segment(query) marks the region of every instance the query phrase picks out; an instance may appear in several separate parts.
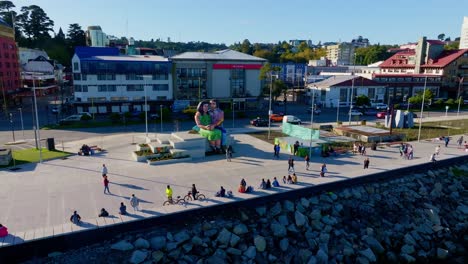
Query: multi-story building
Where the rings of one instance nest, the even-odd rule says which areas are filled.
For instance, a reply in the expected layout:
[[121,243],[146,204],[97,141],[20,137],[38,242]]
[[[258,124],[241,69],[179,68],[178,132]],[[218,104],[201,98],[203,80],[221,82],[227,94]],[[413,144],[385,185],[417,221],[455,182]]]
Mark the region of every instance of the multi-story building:
[[331,61],[331,64],[335,66],[344,65],[349,65],[354,64],[355,50],[354,44],[343,42],[338,44],[326,46],[327,53],[327,57],[326,58]]
[[72,62],[74,85],[75,106],[78,112],[103,113],[111,113],[141,111],[145,110],[145,96],[149,111],[157,111],[160,105],[170,105],[173,99],[172,76],[172,63],[166,58],[160,56],[140,55],[119,55],[119,49],[112,47],[76,47]]
[[[175,65],[174,100],[179,101],[199,101],[203,99],[213,98],[220,99],[221,102],[230,102],[233,100],[239,103],[235,106],[241,109],[255,108],[257,104],[257,98],[262,92],[261,82],[259,78],[261,68],[267,60],[228,49],[214,52],[187,52],[171,57]],[[180,105],[177,101],[175,105]]]
[[0,103],[4,108],[11,104],[14,99],[15,95],[19,91],[21,86],[20,81],[19,67],[18,60],[18,50],[15,41],[14,31],[12,27],[0,18],[0,87],[1,91],[0,95],[2,99]]
[[435,97],[452,98],[456,97],[460,88],[460,94],[468,97],[467,84],[467,79],[464,84],[460,82],[461,77],[468,76],[468,49],[454,50],[444,50],[444,42],[437,40],[428,40],[424,37],[419,40],[415,50],[408,49],[395,54],[380,65],[380,73],[374,75],[375,81],[385,84],[388,86],[386,100],[390,101],[391,99],[398,102],[414,95],[418,92],[423,90],[424,85],[434,93]]
[[19,47],[19,58],[20,66],[23,67],[31,60],[33,60],[41,56],[47,59],[49,59],[48,55],[44,50],[32,49],[27,48]]
[[86,32],[86,43],[88,46],[97,47],[105,47],[109,46],[109,39],[105,33],[102,30],[100,26],[89,26]]
[[368,47],[369,45],[369,40],[366,38],[361,37],[363,36],[358,36],[357,38],[352,40],[351,43],[352,44],[357,48],[362,47]]
[[459,49],[468,49],[468,18],[466,15],[463,20],[463,23],[461,29],[460,40],[459,45]]

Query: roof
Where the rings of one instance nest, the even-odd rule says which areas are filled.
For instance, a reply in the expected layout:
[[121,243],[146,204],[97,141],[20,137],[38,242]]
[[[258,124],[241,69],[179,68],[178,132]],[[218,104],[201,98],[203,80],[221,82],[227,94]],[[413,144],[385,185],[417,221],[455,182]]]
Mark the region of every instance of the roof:
[[268,60],[261,58],[257,57],[247,54],[232,50],[228,49],[219,51],[211,52],[185,52],[181,54],[171,57],[171,59],[176,60],[231,60],[240,61],[244,60],[245,61],[266,62]]
[[91,60],[112,61],[126,61],[143,62],[141,61],[150,62],[168,62],[168,59],[161,56],[147,55],[122,55],[120,56],[97,56],[89,58],[84,59],[87,60]]
[[119,54],[119,50],[118,48],[110,47],[86,47],[80,46],[75,48],[75,54],[81,59],[93,57],[98,56],[118,56]]
[[436,67],[444,67],[446,66],[464,54],[468,52],[468,49],[462,49],[460,50],[449,50],[443,51],[441,55],[437,58],[433,60],[431,59],[425,64],[421,66],[425,68]]
[[[444,50],[439,56],[434,59],[429,59],[427,63],[420,66],[423,68],[428,68],[435,67],[442,68],[446,66],[467,52],[468,52],[468,49],[462,49],[460,50]],[[415,50],[406,50],[397,53],[393,55],[388,59],[383,62],[380,66],[382,68],[413,68],[416,66],[413,64],[408,64],[408,56],[415,56],[416,53]]]
[[319,82],[318,82],[308,85],[310,87],[316,86],[318,88],[326,88],[334,86],[334,87],[339,86],[347,86],[347,87],[352,85],[352,80],[355,79],[354,84],[356,87],[361,86],[383,86],[383,85],[366,78],[360,76],[354,75],[336,75]]

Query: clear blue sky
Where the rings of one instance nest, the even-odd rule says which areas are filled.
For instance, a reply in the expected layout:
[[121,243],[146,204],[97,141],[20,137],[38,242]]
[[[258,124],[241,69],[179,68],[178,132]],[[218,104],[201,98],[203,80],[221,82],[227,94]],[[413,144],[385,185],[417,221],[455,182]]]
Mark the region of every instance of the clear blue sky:
[[90,25],[100,25],[106,34],[118,36],[131,36],[138,40],[147,40],[160,38],[164,40],[170,37],[172,41],[201,41],[230,44],[248,39],[253,43],[257,42],[268,43],[292,39],[310,39],[313,43],[331,41],[349,41],[359,35],[369,39],[372,44],[401,44],[415,41],[422,36],[435,39],[439,33],[444,33],[453,39],[460,36],[461,26],[464,16],[468,16],[468,0],[462,0],[329,0],[237,0],[233,1],[217,0],[111,0],[18,0],[13,2],[17,7],[17,11],[22,6],[35,4],[41,7],[55,23],[55,31],[61,26],[65,33],[70,23],[78,23],[84,30]]

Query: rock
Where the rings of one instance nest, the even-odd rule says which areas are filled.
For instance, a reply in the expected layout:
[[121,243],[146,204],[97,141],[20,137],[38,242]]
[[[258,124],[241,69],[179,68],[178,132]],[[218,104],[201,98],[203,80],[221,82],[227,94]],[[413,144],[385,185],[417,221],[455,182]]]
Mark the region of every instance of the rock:
[[254,239],[254,244],[257,250],[257,251],[261,252],[265,251],[266,247],[266,241],[264,237],[262,236],[256,236]]
[[297,203],[296,207],[296,211],[298,211],[302,213],[305,213],[306,211],[307,210],[303,207],[301,203]]
[[132,255],[129,262],[133,264],[137,264],[142,262],[147,258],[148,254],[148,252],[147,251],[135,250],[132,254]]
[[198,246],[202,245],[203,244],[203,240],[199,237],[198,236],[194,236],[191,241],[193,245]]
[[235,234],[232,234],[231,236],[230,243],[229,243],[231,247],[235,247],[240,240],[240,237]]
[[416,259],[410,255],[408,254],[404,254],[404,253],[400,255],[405,261],[405,262],[410,263],[412,263],[416,261]]
[[449,251],[445,249],[439,248],[437,248],[437,258],[440,259],[446,259],[448,255]]
[[182,249],[183,249],[185,253],[187,253],[191,251],[193,247],[193,244],[189,243],[185,243],[182,247]]
[[276,202],[274,206],[270,209],[269,214],[271,217],[275,217],[275,216],[280,214],[282,210],[281,204],[278,202]]
[[406,254],[410,255],[414,253],[415,251],[414,246],[406,244],[402,246],[401,251],[402,254]]
[[311,251],[307,249],[300,249],[297,254],[297,256],[301,262],[302,263],[306,263],[312,255],[313,255]]
[[213,228],[213,226],[208,222],[204,222],[202,226],[202,230],[205,231]]
[[380,254],[384,252],[385,250],[379,241],[377,241],[374,237],[368,236],[365,240],[368,245],[375,253]]
[[360,254],[366,258],[371,262],[376,262],[377,260],[375,255],[370,248],[367,248],[367,249],[360,251],[359,250],[359,254]]
[[289,225],[288,217],[285,215],[281,215],[278,217],[278,221],[281,225],[285,226]]
[[328,244],[330,237],[330,235],[326,233],[321,233],[319,237],[319,241],[324,244]]
[[432,224],[436,225],[440,225],[440,218],[438,214],[432,209],[428,209],[426,210],[425,210],[428,215],[429,219],[432,223]]
[[247,257],[249,259],[254,259],[256,255],[256,248],[254,246],[250,246],[244,253],[243,255]]
[[191,236],[190,235],[188,231],[186,230],[184,230],[179,232],[174,236],[174,240],[178,243],[179,243],[179,244],[184,242],[190,239]]
[[177,248],[179,244],[176,242],[170,242],[166,244],[166,249],[167,251],[171,251]]
[[348,245],[345,245],[343,249],[343,254],[346,256],[353,256],[355,253],[353,247]]
[[460,205],[455,209],[459,212],[463,214],[468,215],[468,206],[463,204],[461,205]]
[[295,233],[298,233],[299,232],[295,225],[294,224],[290,224],[287,228],[287,231]]
[[283,203],[284,210],[288,212],[294,212],[295,210],[294,202],[293,204],[291,201],[287,200],[286,199]]
[[[207,258],[204,263],[209,264],[218,264],[227,263],[224,259],[220,258],[217,256],[211,256]],[[201,263],[203,263],[202,261]]]
[[260,216],[264,216],[266,213],[266,207],[262,206],[263,207],[258,207],[255,209],[258,215]]
[[330,225],[334,226],[337,222],[336,218],[328,215],[327,215],[323,217],[322,216],[321,221],[325,224]]
[[148,249],[150,247],[150,243],[146,240],[142,238],[138,238],[134,243],[135,248],[139,249],[143,248],[144,249]]
[[124,240],[123,240],[116,243],[111,246],[111,249],[122,251],[126,251],[131,250],[135,247],[132,244]]
[[332,193],[329,193],[330,198],[334,201],[335,201],[339,198],[338,197],[335,193],[331,192]]
[[321,249],[320,248],[317,252],[316,257],[315,255],[317,262],[317,264],[327,264],[328,262],[328,255]]
[[309,199],[309,203],[313,205],[317,205],[319,204],[319,200],[318,197],[314,196],[310,198]]
[[248,231],[247,227],[243,224],[239,224],[235,226],[233,230],[233,233],[237,235],[242,235],[248,233]]
[[152,253],[152,257],[153,259],[156,263],[158,262],[164,257],[164,253],[158,250],[159,251],[155,251]]
[[295,222],[298,227],[302,227],[302,226],[306,225],[307,221],[307,219],[303,214],[298,211],[296,211],[295,214]]
[[369,260],[367,258],[359,256],[359,257],[356,258],[356,263],[359,264],[369,264]]
[[407,244],[412,245],[416,245],[417,243],[414,239],[410,233],[407,233],[404,237],[404,242]]
[[284,239],[280,240],[279,245],[280,249],[284,252],[286,252],[289,246],[289,240],[286,238],[282,238]]
[[[176,250],[172,250],[166,255],[170,258],[175,260],[179,259],[181,251],[180,249],[174,249]],[[170,244],[172,243],[167,243]]]
[[229,248],[225,251],[229,254],[234,255],[238,255],[238,256],[242,255],[242,251],[238,249],[230,247],[231,248]]
[[244,222],[249,220],[249,218],[247,214],[242,211],[240,211],[241,221],[243,221]]
[[327,194],[324,194],[320,195],[320,202],[323,203],[333,203],[333,201],[331,197],[329,197],[331,196]]
[[311,256],[308,261],[307,264],[317,264],[317,258],[315,256]]
[[162,236],[156,236],[158,237],[154,237],[150,240],[151,248],[155,250],[159,250],[165,247],[166,245],[166,237]]
[[228,244],[230,241],[232,234],[231,232],[224,228],[223,228],[221,232],[218,235],[217,239],[216,239],[220,244],[224,245],[228,245]]
[[321,221],[320,223],[320,220],[313,220],[310,222],[310,226],[315,230],[321,231],[323,229],[324,225]]
[[167,240],[172,242],[173,240],[174,242],[174,238],[171,232],[167,232],[166,236]]
[[216,235],[218,232],[216,229],[211,229],[204,231],[204,236],[208,237],[212,237]]
[[343,209],[343,205],[338,203],[337,203],[333,205],[333,211],[335,214],[339,214]]
[[276,261],[277,259],[277,257],[271,254],[268,255],[268,260],[270,263]]
[[309,215],[310,218],[314,220],[320,220],[322,216],[321,213],[320,209],[314,209]]
[[54,252],[52,252],[47,255],[49,258],[52,258],[60,256],[64,253],[56,251]]
[[285,237],[287,233],[286,228],[282,225],[274,223],[273,222],[270,226],[271,231],[273,232],[273,236],[278,237]]
[[310,201],[305,198],[301,198],[300,201],[301,205],[305,208],[308,208],[310,205]]
[[221,249],[218,248],[213,255],[214,256],[216,256],[222,259],[226,259],[227,257],[227,255],[225,251]]

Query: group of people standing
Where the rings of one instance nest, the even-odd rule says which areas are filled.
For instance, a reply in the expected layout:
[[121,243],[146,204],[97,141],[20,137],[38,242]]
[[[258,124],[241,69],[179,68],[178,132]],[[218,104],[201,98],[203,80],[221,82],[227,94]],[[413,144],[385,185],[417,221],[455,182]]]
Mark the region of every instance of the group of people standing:
[[412,145],[411,144],[407,144],[401,143],[399,148],[400,156],[401,157],[404,159],[410,160],[413,159],[414,155],[414,149]]

